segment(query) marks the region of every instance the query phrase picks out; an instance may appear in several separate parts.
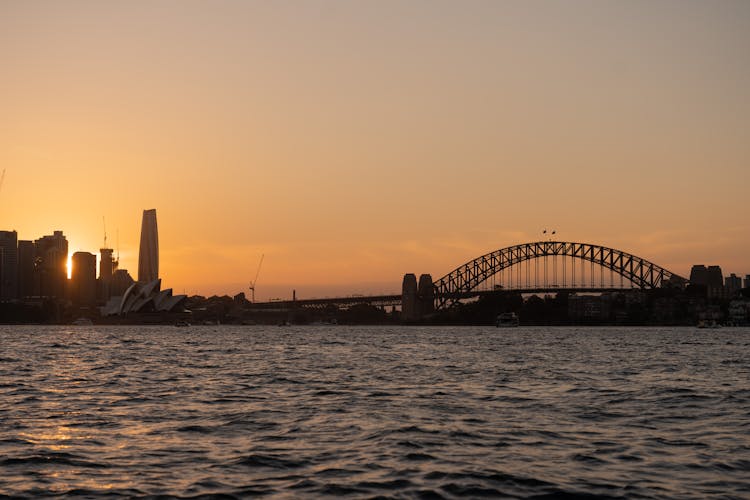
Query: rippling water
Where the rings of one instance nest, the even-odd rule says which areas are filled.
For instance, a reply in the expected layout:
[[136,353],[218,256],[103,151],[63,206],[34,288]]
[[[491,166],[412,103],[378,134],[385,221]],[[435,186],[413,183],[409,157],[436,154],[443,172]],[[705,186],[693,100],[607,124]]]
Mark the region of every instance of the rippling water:
[[187,497],[206,495],[297,497],[330,496],[420,498],[497,497],[528,498],[750,498],[750,329],[493,328],[315,327],[96,327],[0,327],[0,494],[33,497],[50,495],[130,497],[160,495]]

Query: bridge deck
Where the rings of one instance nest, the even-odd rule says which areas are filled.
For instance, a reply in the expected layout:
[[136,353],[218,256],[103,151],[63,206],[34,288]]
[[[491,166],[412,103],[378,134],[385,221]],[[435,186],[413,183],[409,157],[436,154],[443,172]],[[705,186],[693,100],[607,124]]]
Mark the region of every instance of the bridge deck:
[[[394,295],[355,296],[290,300],[259,302],[252,305],[253,308],[262,309],[318,308],[323,308],[330,305],[334,306],[347,307],[362,304],[384,307],[391,306],[401,306],[402,294]],[[527,295],[536,294],[583,293],[625,292],[641,290],[637,288],[556,288],[543,288],[488,290],[465,292],[450,295],[449,298],[463,300],[500,293],[519,293]]]

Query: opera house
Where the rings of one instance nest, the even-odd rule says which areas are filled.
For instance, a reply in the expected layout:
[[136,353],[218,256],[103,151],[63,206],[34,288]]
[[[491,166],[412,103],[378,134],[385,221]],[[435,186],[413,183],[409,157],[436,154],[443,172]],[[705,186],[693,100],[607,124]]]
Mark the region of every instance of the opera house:
[[161,284],[161,279],[157,279],[145,284],[136,281],[128,288],[122,296],[112,297],[101,309],[101,316],[119,316],[134,313],[163,312],[183,312],[187,295],[172,295],[172,289],[160,290]]

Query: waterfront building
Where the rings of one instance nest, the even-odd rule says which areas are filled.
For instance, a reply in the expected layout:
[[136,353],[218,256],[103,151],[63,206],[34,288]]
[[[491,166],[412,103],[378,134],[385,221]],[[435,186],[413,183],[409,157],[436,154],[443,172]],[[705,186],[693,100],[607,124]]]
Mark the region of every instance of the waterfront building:
[[742,279],[738,276],[731,272],[730,276],[725,278],[725,287],[727,294],[732,295],[739,291],[742,287]]
[[695,285],[699,285],[708,286],[708,271],[705,265],[694,265],[692,266],[689,280],[691,284]]
[[726,294],[724,287],[724,280],[722,271],[720,266],[716,265],[708,266],[707,272],[708,274],[708,298],[724,299]]
[[18,298],[18,243],[16,231],[0,231],[0,300],[10,300]]
[[151,282],[159,278],[159,256],[158,233],[156,214],[156,209],[144,210],[142,220],[138,270],[138,281],[143,284]]
[[568,298],[568,317],[573,321],[591,322],[606,321],[610,318],[611,300],[611,296],[599,295],[587,295],[571,294]]
[[54,231],[52,235],[45,236],[35,241],[35,271],[38,285],[36,296],[64,298],[66,295],[68,243],[62,231]]
[[160,290],[162,280],[158,279],[148,283],[134,282],[122,295],[114,296],[100,309],[102,316],[120,316],[135,313],[167,313],[184,312],[184,306],[187,295],[173,295],[172,289]]
[[739,298],[730,302],[728,311],[729,315],[729,319],[732,324],[736,326],[747,325],[750,317],[750,300]]
[[716,265],[707,266],[703,265],[694,265],[691,270],[690,279],[690,284],[704,286],[706,289],[706,293],[709,298],[723,298],[725,294],[723,274],[720,266]]
[[71,299],[74,304],[78,306],[93,306],[96,299],[97,284],[96,279],[96,255],[88,252],[75,252],[72,257],[72,265],[70,286],[71,292]]
[[744,288],[750,288],[750,275],[746,275],[744,279]]
[[712,288],[723,288],[724,284],[723,274],[720,266],[716,265],[712,265],[707,267],[707,285]]
[[39,295],[36,289],[35,270],[35,249],[34,242],[30,240],[18,240],[18,278],[19,298],[24,298]]

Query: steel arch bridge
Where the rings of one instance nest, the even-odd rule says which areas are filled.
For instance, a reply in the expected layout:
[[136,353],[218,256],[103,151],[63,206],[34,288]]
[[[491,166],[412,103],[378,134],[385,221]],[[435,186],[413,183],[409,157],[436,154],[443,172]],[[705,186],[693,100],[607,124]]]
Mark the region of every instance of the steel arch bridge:
[[455,304],[495,274],[520,263],[534,259],[550,257],[568,257],[598,265],[613,272],[630,281],[637,287],[643,289],[659,288],[666,284],[685,285],[687,280],[645,259],[616,249],[585,243],[549,241],[539,241],[511,246],[488,253],[462,265],[433,283],[436,309],[442,309]]

